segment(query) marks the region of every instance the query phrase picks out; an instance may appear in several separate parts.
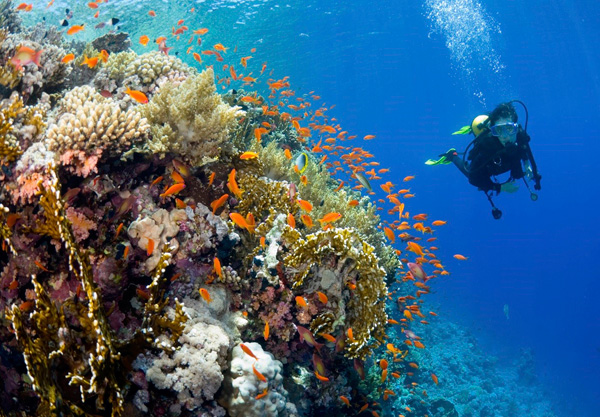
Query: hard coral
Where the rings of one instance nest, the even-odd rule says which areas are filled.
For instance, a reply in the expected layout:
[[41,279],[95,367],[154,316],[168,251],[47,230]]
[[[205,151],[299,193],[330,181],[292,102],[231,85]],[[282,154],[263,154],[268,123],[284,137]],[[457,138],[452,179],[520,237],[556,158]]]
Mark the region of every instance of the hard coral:
[[[347,228],[339,228],[316,232],[303,238],[295,229],[285,228],[282,237],[290,252],[282,259],[285,267],[295,272],[292,278],[292,287],[296,289],[302,288],[307,292],[327,290],[330,302],[337,307],[332,317],[330,312],[325,311],[322,316],[317,316],[311,325],[313,332],[334,333],[336,324],[342,325],[344,329],[353,328],[353,340],[347,340],[345,354],[349,358],[365,358],[379,342],[370,339],[383,340],[387,323],[387,315],[385,311],[385,302],[387,291],[385,280],[385,272],[379,265],[379,261],[372,246],[365,242],[355,230]],[[350,293],[345,288],[348,283],[356,285],[356,289]],[[334,317],[341,322],[334,322]]]
[[135,144],[143,141],[146,136],[148,125],[146,119],[142,118],[141,114],[133,109],[122,111],[118,103],[111,99],[104,98],[90,86],[75,87],[65,95],[59,106],[57,121],[48,128],[47,137],[48,148],[54,152],[63,153],[70,150],[78,150],[83,151],[90,156],[96,149],[102,149],[105,155],[118,156],[127,151]]
[[197,166],[212,160],[220,154],[220,147],[226,142],[230,130],[235,124],[236,119],[246,114],[237,107],[231,107],[224,102],[216,91],[213,68],[208,68],[198,75],[192,76],[176,87],[171,83],[164,84],[159,91],[142,110],[151,125],[152,140],[147,143],[148,150],[153,153],[163,154],[170,152],[180,156],[191,165]]

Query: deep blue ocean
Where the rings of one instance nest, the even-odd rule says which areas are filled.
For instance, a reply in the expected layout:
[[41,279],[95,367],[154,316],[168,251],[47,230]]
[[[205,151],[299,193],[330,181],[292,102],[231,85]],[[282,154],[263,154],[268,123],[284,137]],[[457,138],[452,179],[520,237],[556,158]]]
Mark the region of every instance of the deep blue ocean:
[[[210,27],[209,44],[220,42],[244,52],[256,47],[254,71],[265,61],[278,79],[287,75],[297,95],[314,91],[329,105],[337,105],[328,114],[337,118],[343,129],[360,136],[375,134],[375,140],[358,144],[374,153],[376,160],[391,170],[385,178],[397,184],[408,174],[416,177],[409,185],[416,196],[409,202],[410,213],[428,213],[431,218],[447,220],[448,224],[437,231],[439,255],[452,275],[435,280],[427,300],[447,320],[465,327],[478,341],[482,350],[499,358],[498,366],[512,363],[524,347],[533,351],[540,394],[552,400],[556,416],[600,417],[600,223],[598,219],[600,146],[600,4],[596,1],[542,0],[429,0],[417,2],[351,0],[158,2],[109,1],[110,10],[121,19],[121,30],[129,32],[134,40],[145,33],[152,38],[169,31],[181,17],[191,26]],[[494,201],[504,214],[499,221],[492,217],[488,200],[451,165],[429,167],[423,163],[453,147],[463,151],[471,138],[450,135],[482,112],[490,111],[499,103],[514,99],[523,100],[529,111],[528,129],[535,158],[543,178],[538,201],[532,201],[523,183],[517,193],[497,196]],[[67,3],[56,1],[54,8],[43,15],[59,20]],[[151,8],[169,15],[159,23],[145,14]],[[193,63],[182,42],[179,57]],[[453,259],[455,252],[469,257],[467,262]],[[519,122],[524,123],[524,111],[518,104]],[[143,48],[135,41],[133,48],[141,53]],[[186,12],[193,6],[196,10],[192,18]],[[510,318],[505,316],[504,305],[509,308]]]

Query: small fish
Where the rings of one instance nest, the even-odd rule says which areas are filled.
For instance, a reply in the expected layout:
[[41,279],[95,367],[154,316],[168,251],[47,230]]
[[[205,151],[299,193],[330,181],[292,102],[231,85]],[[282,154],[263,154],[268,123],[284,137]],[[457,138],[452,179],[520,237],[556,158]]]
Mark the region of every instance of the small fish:
[[145,46],[147,45],[150,39],[149,38],[147,35],[142,35],[139,40],[139,43]]
[[290,150],[287,147],[284,151],[284,154],[287,159],[290,160],[292,159],[292,155]]
[[259,360],[259,358],[253,353],[249,347],[242,343],[239,344],[240,348],[248,355],[253,358],[257,360]]
[[81,24],[83,25],[74,25],[67,30],[67,35],[72,35],[79,32],[84,30],[85,28],[85,24]]
[[387,238],[392,242],[390,243],[395,243],[395,235],[393,231],[393,230],[388,227],[384,227],[384,233]]
[[258,379],[262,382],[267,382],[267,381],[266,377],[255,368],[254,363],[252,366],[253,372]]
[[218,51],[224,52],[225,53],[227,49],[229,49],[228,47],[224,47],[222,44],[218,43],[219,44],[215,44],[213,48]]
[[222,269],[220,260],[216,257],[215,257],[213,261],[213,268],[218,277],[222,279],[223,277]]
[[342,395],[339,396],[339,397],[342,402],[344,402],[344,405],[345,403],[347,407],[350,407],[350,402],[348,398]]
[[177,183],[168,188],[164,193],[160,194],[161,199],[162,198],[176,194],[183,190],[186,186],[184,183]]
[[313,221],[312,220],[310,216],[306,214],[304,214],[300,216],[302,222],[307,228],[311,228],[314,227]]
[[361,173],[359,172],[355,172],[354,174],[358,181],[370,192],[372,192],[372,188],[369,182],[365,176]]
[[352,341],[354,340],[353,336],[353,332],[351,327],[347,329],[347,335],[349,340]]
[[403,180],[403,182],[407,182],[410,181],[416,177],[414,176],[406,176]]
[[147,256],[151,256],[154,250],[155,246],[155,241],[152,239],[148,239],[147,250]]
[[205,28],[201,28],[201,29],[194,30],[193,33],[197,35],[203,35],[207,33],[208,33],[209,29]]
[[228,200],[229,196],[228,194],[224,194],[218,199],[213,201],[210,205],[212,209],[212,213],[215,214],[217,209],[224,205],[227,200]]
[[104,89],[100,91],[100,93],[103,97],[107,98],[111,98],[112,97],[112,93],[108,90]]
[[62,58],[61,62],[65,63],[69,63],[70,62],[74,59],[74,55],[73,53],[69,53]]
[[152,10],[151,9],[148,13],[148,15],[152,17],[156,17],[156,13]]
[[84,54],[84,58],[81,64],[79,65],[82,66],[87,65],[90,69],[95,67],[97,65],[99,58],[100,57],[95,57],[89,58],[85,55]]
[[36,260],[35,262],[34,260],[34,264],[39,268],[46,272],[50,272],[50,270],[49,270],[42,265],[41,263]]
[[268,394],[268,387],[267,387],[259,394],[255,396],[255,399],[258,400],[264,397]]
[[45,51],[43,50],[36,51],[32,49],[25,46],[20,46],[14,56],[10,59],[10,63],[14,65],[16,69],[20,69],[24,66],[32,63],[39,67],[41,66],[40,61],[41,54]]
[[17,281],[13,279],[7,288],[10,290],[14,290],[17,289],[19,284],[18,281]]
[[355,199],[350,201],[349,200],[348,205],[351,207],[355,207],[359,205],[359,204],[358,200]]
[[312,211],[313,207],[313,205],[308,201],[298,199],[297,202],[300,207],[305,211],[309,213]]
[[232,221],[239,227],[250,231],[249,227],[251,227],[243,216],[238,213],[230,213],[229,216]]
[[319,374],[319,372],[315,370],[314,372],[318,380],[325,382],[329,381],[329,378],[326,377]]
[[137,102],[140,103],[144,104],[149,102],[147,101],[149,101],[147,97],[143,92],[135,90],[131,90],[128,86],[124,94],[130,95],[129,96]]
[[116,240],[118,238],[119,234],[123,228],[124,226],[125,225],[121,222],[116,229],[116,231],[114,239]]
[[212,300],[209,293],[206,289],[202,288],[200,288],[199,291],[200,294],[203,299],[208,303],[210,303]]
[[7,216],[6,221],[6,225],[8,228],[12,228],[21,217],[19,214],[11,213]]
[[328,303],[328,299],[326,295],[326,294],[322,293],[324,292],[317,291],[317,295],[320,302],[324,304],[326,304]]
[[364,140],[371,140],[375,138],[377,136],[373,135],[366,135],[365,137],[364,135]]
[[236,197],[240,198],[243,192],[238,186],[238,185],[235,178],[236,172],[235,168],[234,170],[233,168],[228,177],[227,187]]
[[321,224],[321,225],[334,222],[342,218],[342,214],[336,212],[332,212],[327,214],[320,219],[318,220]]
[[308,305],[304,297],[300,296],[296,296],[295,299],[297,305],[303,308],[308,308]]
[[431,373],[431,377],[433,381],[437,386],[438,384],[438,377],[433,373]]
[[310,330],[303,327],[302,326],[294,325],[298,331],[300,336],[300,340],[305,342],[310,345],[314,347],[320,352],[320,350],[323,346],[323,344],[317,343],[311,331]]
[[326,339],[328,341],[332,343],[334,343],[336,342],[336,338],[333,336],[329,334],[325,333],[319,333],[319,335]]
[[208,186],[212,186],[213,183],[215,178],[216,174],[215,172],[212,172],[209,177],[209,179]]
[[303,152],[297,157],[294,163],[294,170],[301,174],[305,171],[308,165],[308,154]]
[[258,153],[250,151],[247,151],[241,154],[240,159],[245,160],[249,159],[253,159],[258,158]]
[[383,359],[379,361],[379,365],[382,370],[386,370],[388,366],[388,361],[384,359]]
[[109,55],[107,51],[103,49],[104,50],[101,50],[98,56],[102,61],[102,62],[106,63],[108,60]]
[[458,260],[463,260],[463,261],[468,259],[468,257],[466,257],[460,254],[457,254],[453,255],[454,258]]
[[93,28],[98,29],[102,29],[107,26],[115,26],[120,20],[116,18],[111,18],[111,19],[105,22],[101,22],[94,26],[96,27]]
[[269,324],[267,320],[265,323],[263,334],[264,340],[267,341],[269,337],[270,331]]

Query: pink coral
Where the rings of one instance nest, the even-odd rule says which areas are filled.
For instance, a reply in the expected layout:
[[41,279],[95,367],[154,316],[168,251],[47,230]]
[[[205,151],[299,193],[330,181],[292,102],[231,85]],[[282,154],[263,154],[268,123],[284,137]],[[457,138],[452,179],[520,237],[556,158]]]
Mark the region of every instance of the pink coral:
[[89,230],[96,230],[97,226],[95,222],[87,218],[81,213],[77,211],[72,207],[68,207],[66,211],[66,215],[69,221],[71,222],[76,241],[81,242],[89,237]]
[[102,154],[102,149],[96,149],[90,156],[83,151],[79,150],[68,150],[61,155],[60,158],[61,163],[65,166],[72,172],[84,178],[88,176],[92,173],[97,173],[97,164]]

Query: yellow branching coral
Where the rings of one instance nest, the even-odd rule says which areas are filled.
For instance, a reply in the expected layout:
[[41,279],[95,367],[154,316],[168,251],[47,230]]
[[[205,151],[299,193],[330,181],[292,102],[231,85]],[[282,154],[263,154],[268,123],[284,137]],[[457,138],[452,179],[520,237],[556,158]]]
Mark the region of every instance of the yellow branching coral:
[[[48,172],[51,178],[50,185],[46,187],[40,184],[40,202],[45,219],[43,224],[34,228],[33,232],[49,236],[62,242],[66,249],[69,269],[80,282],[85,296],[83,301],[74,302],[69,299],[58,309],[42,286],[33,275],[36,297],[34,310],[28,317],[14,304],[8,315],[25,358],[29,375],[34,389],[42,399],[41,409],[52,415],[88,415],[89,400],[95,398],[97,413],[114,416],[122,415],[124,402],[123,391],[126,384],[122,351],[134,356],[145,348],[152,346],[170,351],[181,334],[186,320],[182,305],[176,300],[174,319],[170,319],[163,311],[168,302],[161,287],[171,255],[167,246],[163,250],[159,265],[149,286],[150,296],[145,309],[143,325],[131,340],[119,341],[110,327],[99,290],[93,278],[92,267],[88,251],[78,246],[61,197],[55,167],[51,166]],[[170,331],[171,345],[159,342],[158,336],[165,330]],[[79,387],[79,395],[74,396],[72,392],[62,390],[67,385]]]
[[214,80],[214,73],[211,67],[197,75],[191,76],[182,84],[175,86],[169,82],[164,84],[147,105],[143,106],[141,111],[151,124],[152,140],[147,143],[147,147],[150,152],[162,154],[169,152],[179,155],[189,163],[198,166],[212,160],[220,154],[220,147],[226,142],[229,132],[233,127],[237,118],[246,114],[237,107],[232,107],[225,103],[217,92]]
[[24,109],[23,102],[18,93],[13,93],[8,101],[4,101],[0,109],[0,163],[9,163],[14,161],[22,152],[14,131],[14,126],[17,118],[24,114],[26,110]]
[[[378,340],[383,340],[387,318],[385,310],[385,299],[388,291],[385,282],[385,270],[379,266],[379,261],[372,246],[365,242],[355,230],[347,228],[337,228],[308,235],[303,238],[299,232],[288,227],[283,230],[282,238],[290,251],[282,260],[287,270],[297,271],[292,280],[292,288],[297,289],[311,285],[311,280],[315,280],[319,269],[327,269],[327,265],[335,266],[335,271],[329,270],[327,279],[338,282],[337,286],[356,285],[348,300],[340,293],[337,300],[330,299],[336,302],[338,310],[335,315],[339,317],[345,314],[344,327],[353,329],[353,340],[346,340],[345,355],[350,358],[365,358],[379,344]],[[334,323],[333,317],[322,316],[310,327],[315,331],[332,332]]]

